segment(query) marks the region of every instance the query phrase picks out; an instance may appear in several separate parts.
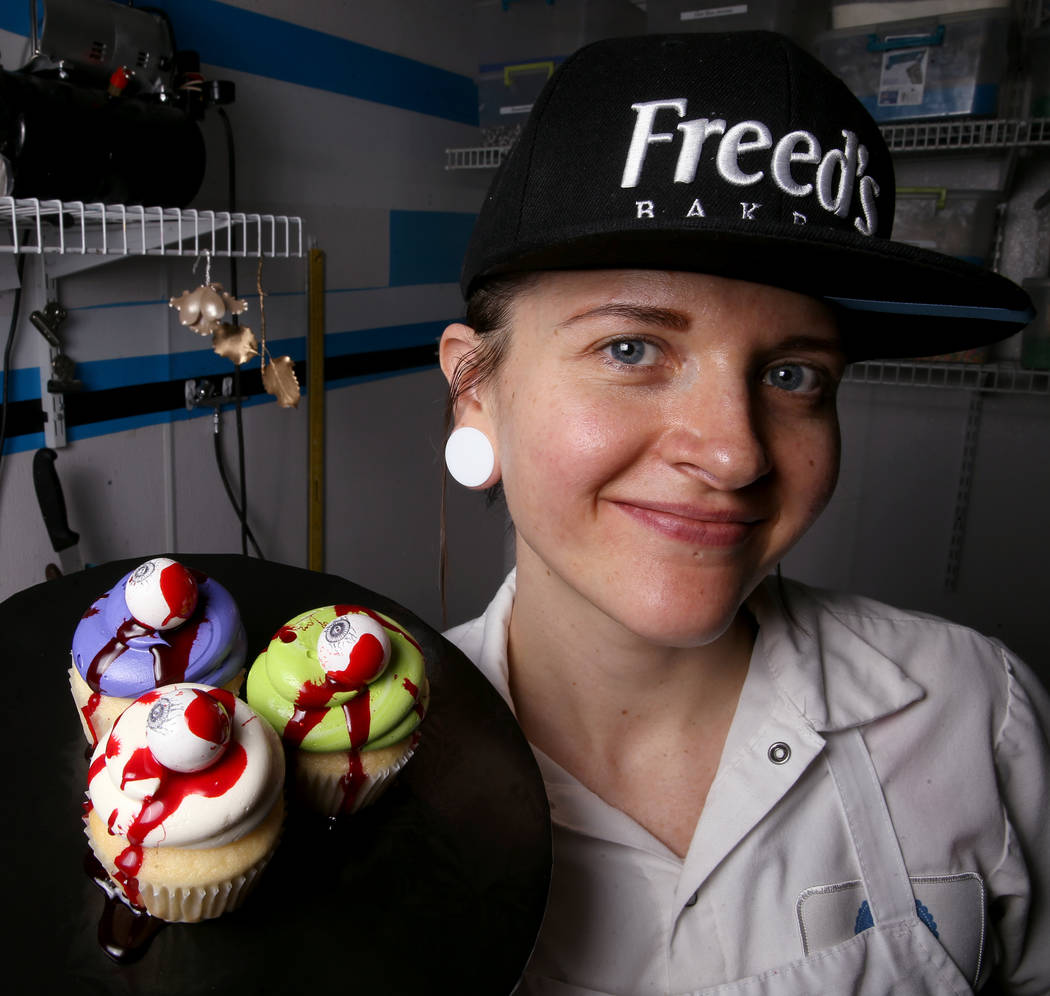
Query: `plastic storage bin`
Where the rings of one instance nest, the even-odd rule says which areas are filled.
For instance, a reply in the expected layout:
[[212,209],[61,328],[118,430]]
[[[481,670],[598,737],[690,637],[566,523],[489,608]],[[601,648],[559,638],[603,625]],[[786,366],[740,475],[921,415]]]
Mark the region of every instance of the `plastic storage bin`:
[[[997,205],[1000,199],[997,191],[936,188],[905,188],[898,188],[893,229],[894,240],[941,252],[982,266],[990,264],[994,240]],[[950,362],[984,362],[990,353],[986,346],[930,358]]]
[[995,9],[974,13],[908,20],[865,27],[829,31],[816,38],[815,52],[851,89],[879,122],[963,115],[990,116],[997,114],[1000,90],[1007,71],[1011,21],[1008,9]]
[[773,30],[787,35],[806,48],[811,48],[814,38],[828,28],[828,7],[825,0],[749,0],[745,3],[713,3],[708,0],[647,0],[647,23],[649,33],[666,33],[699,31]]
[[991,8],[1009,8],[1011,0],[833,0],[831,7],[831,25],[833,29],[847,28],[910,19],[919,17],[938,16]]
[[997,191],[936,188],[904,188],[898,188],[893,229],[894,240],[924,247],[983,266],[990,262],[994,239],[997,205],[1000,199]]
[[1030,106],[1029,111],[1032,117],[1041,118],[1050,117],[1050,25],[1046,25],[1030,35],[1028,42],[1028,69],[1031,86]]
[[629,0],[482,0],[474,5],[474,33],[478,62],[479,121],[485,145],[505,145],[514,140],[540,91],[559,62],[584,44],[601,38],[645,33],[646,14]]
[[1029,293],[1037,313],[1035,318],[1024,330],[1022,334],[1021,364],[1027,369],[1050,370],[1050,278],[1042,277],[1023,280],[1023,287]]

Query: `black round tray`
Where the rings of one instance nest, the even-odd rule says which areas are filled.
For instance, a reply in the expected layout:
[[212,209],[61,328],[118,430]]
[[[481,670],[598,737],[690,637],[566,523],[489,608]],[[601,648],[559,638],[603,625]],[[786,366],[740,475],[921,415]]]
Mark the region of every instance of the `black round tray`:
[[248,636],[250,662],[283,623],[302,611],[328,604],[357,603],[382,611],[402,624],[425,651],[432,702],[417,752],[389,790],[371,807],[332,823],[291,808],[278,851],[242,908],[209,922],[164,925],[137,961],[118,965],[99,945],[98,928],[107,900],[83,868],[87,847],[81,820],[87,769],[86,746],[67,683],[71,638],[77,622],[93,600],[146,557],[99,566],[27,589],[0,604],[6,677],[3,704],[7,784],[15,787],[4,803],[5,949],[36,992],[134,994],[374,992],[382,994],[444,992],[508,994],[518,981],[539,930],[551,874],[550,818],[542,780],[526,742],[505,703],[467,659],[435,631],[396,603],[342,578],[234,555],[178,555],[179,560],[212,576],[231,591],[240,608]]

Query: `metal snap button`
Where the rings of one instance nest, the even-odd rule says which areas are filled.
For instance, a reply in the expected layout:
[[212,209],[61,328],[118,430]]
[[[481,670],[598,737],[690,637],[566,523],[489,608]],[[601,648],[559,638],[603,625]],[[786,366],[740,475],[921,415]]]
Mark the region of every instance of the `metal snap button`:
[[786,763],[790,759],[791,753],[791,749],[789,745],[783,742],[776,742],[769,747],[767,755],[771,762],[778,765]]

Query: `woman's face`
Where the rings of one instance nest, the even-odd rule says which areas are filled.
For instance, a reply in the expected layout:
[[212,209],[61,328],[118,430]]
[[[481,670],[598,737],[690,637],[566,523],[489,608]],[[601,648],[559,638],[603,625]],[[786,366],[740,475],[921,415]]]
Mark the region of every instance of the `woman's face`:
[[519,295],[512,306],[510,347],[496,375],[477,389],[478,407],[469,420],[493,439],[517,539],[519,583],[544,584],[552,605],[599,613],[647,641],[678,647],[704,645],[726,632],[744,599],[813,522],[831,495],[838,470],[839,440],[835,395],[844,363],[834,319],[826,305],[800,294],[730,279],[681,272],[607,271],[548,273]]

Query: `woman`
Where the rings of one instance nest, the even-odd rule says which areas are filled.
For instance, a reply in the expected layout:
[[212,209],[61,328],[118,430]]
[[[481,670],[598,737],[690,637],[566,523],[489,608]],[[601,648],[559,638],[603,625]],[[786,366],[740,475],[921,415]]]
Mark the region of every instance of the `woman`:
[[516,567],[483,616],[448,633],[506,697],[534,749],[548,789],[555,835],[551,898],[523,990],[556,993],[947,993],[993,986],[1018,994],[1050,992],[1047,800],[1050,705],[1036,678],[1003,648],[961,626],[768,577],[830,499],[840,456],[834,393],[848,359],[925,355],[999,339],[1023,326],[1032,313],[1024,293],[997,275],[888,240],[894,185],[890,157],[871,117],[832,75],[781,36],[759,33],[616,39],[580,50],[553,77],[487,197],[463,267],[468,320],[446,330],[440,349],[456,426],[445,453],[451,474],[471,488],[503,487],[516,536]]

